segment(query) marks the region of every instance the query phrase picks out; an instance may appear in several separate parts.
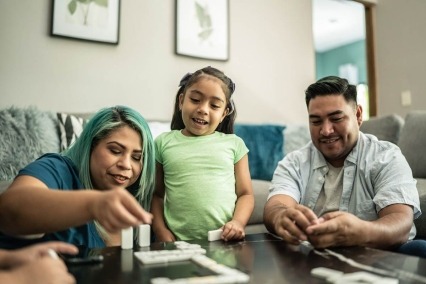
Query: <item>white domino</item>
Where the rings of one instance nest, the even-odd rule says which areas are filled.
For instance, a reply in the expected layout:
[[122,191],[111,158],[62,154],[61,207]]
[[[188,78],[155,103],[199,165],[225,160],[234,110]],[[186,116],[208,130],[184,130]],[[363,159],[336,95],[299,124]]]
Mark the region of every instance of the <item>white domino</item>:
[[140,247],[149,247],[151,243],[151,232],[150,225],[148,224],[143,224],[139,226],[139,230],[138,243]]
[[329,283],[340,284],[350,283],[381,284],[398,284],[399,280],[395,278],[384,277],[371,273],[363,271],[356,272],[350,273],[344,273],[340,271],[327,268],[323,267],[318,267],[311,270],[311,275],[325,280]]
[[126,229],[122,229],[121,234],[121,248],[124,249],[132,249],[133,247],[133,229],[134,228],[130,227]]
[[206,254],[206,250],[202,248],[197,244],[192,244],[182,241],[178,241],[180,242],[175,242],[176,249],[170,250],[161,250],[145,251],[135,252],[134,255],[144,264],[161,264],[174,262],[191,260],[193,256],[201,254]]
[[316,277],[318,278],[325,279],[335,277],[341,277],[344,273],[341,271],[336,270],[327,268],[325,267],[318,267],[311,270],[311,275]]
[[213,241],[220,240],[221,238],[221,237],[223,230],[221,229],[216,229],[218,230],[213,230],[208,232],[208,241]]
[[177,241],[174,243],[177,249],[167,250],[159,250],[134,252],[134,254],[144,265],[155,264],[168,264],[180,261],[192,261],[199,265],[204,267],[218,274],[217,275],[207,276],[197,276],[193,277],[172,279],[165,277],[159,277],[151,279],[151,284],[171,284],[194,283],[200,284],[207,283],[223,284],[238,283],[246,283],[250,281],[250,276],[236,269],[218,263],[214,260],[206,256],[206,250],[202,248],[199,244],[193,244],[183,241]]
[[398,284],[399,280],[395,278],[381,277],[381,276],[370,273],[369,272],[359,271],[360,272],[348,273],[344,274],[340,277],[336,279],[337,278],[327,278],[327,281],[333,283],[337,284],[354,283],[377,284]]

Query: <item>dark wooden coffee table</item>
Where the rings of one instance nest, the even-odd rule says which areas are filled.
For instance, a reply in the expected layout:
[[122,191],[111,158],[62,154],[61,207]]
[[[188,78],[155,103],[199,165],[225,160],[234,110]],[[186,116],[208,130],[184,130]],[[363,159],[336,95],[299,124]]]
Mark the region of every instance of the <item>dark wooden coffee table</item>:
[[[325,267],[349,273],[363,270],[347,263],[332,255],[323,255],[324,251],[315,251],[306,246],[295,246],[289,245],[270,234],[247,235],[245,241],[225,243],[221,241],[211,242],[200,240],[188,241],[200,245],[207,250],[207,256],[218,262],[239,270],[250,275],[250,283],[268,284],[273,283],[325,283],[324,280],[311,276],[311,269],[318,267]],[[132,253],[141,250],[151,250],[170,249],[174,245],[170,243],[154,243],[148,248],[136,248],[132,250],[123,250],[119,247],[91,250],[95,254],[102,254],[105,258],[101,264],[89,265],[69,266],[69,270],[76,278],[78,283],[112,283],[116,284],[125,283],[150,283],[152,278],[165,277],[172,279],[211,275],[211,271],[190,261],[167,264],[143,265]],[[399,278],[399,283],[426,283],[426,259],[380,250],[357,247],[331,249],[332,251],[352,260],[361,265],[366,265],[389,272],[386,276]]]

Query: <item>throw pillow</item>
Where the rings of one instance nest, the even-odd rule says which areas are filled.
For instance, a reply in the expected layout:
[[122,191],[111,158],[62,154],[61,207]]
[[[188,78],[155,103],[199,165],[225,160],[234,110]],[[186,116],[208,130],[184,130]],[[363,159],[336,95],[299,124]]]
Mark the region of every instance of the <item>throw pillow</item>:
[[288,124],[285,129],[284,132],[284,139],[285,143],[284,148],[284,155],[286,155],[291,152],[299,149],[306,145],[307,143],[311,141],[310,133],[309,128],[307,125],[295,124]]
[[392,114],[380,117],[373,117],[365,121],[361,124],[360,129],[363,133],[367,133],[375,135],[378,139],[391,142],[398,145],[399,138],[404,125],[404,119],[400,116],[396,114]]
[[248,155],[249,163],[249,167],[252,179],[257,179],[270,181],[279,161],[284,157],[283,150],[284,139],[283,132],[286,126],[262,124],[257,125],[241,124],[236,124],[234,130],[235,130],[235,134],[243,139],[249,151]]
[[86,123],[86,120],[80,117],[71,114],[61,113],[57,113],[59,131],[60,147],[60,152],[68,148],[80,135]]
[[0,180],[11,180],[15,177],[19,170],[46,152],[59,152],[59,141],[57,133],[57,122],[54,114],[46,111],[41,111],[34,107],[23,108],[11,107],[0,111]]

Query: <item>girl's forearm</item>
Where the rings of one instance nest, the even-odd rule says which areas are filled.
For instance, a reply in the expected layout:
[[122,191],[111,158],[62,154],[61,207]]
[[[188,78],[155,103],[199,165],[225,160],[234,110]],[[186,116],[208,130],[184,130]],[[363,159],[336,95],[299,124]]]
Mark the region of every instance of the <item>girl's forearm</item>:
[[233,220],[235,220],[239,222],[245,227],[247,223],[250,218],[254,208],[254,197],[251,193],[246,195],[242,195],[237,199],[236,206],[234,211]]

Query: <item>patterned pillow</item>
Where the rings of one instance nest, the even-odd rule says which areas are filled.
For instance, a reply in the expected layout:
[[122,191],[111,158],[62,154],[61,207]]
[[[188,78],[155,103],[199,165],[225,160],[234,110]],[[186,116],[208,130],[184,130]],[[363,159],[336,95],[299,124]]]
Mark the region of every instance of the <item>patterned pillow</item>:
[[63,113],[57,113],[59,131],[60,143],[60,151],[67,149],[80,135],[86,123],[86,120],[80,117],[74,115]]

